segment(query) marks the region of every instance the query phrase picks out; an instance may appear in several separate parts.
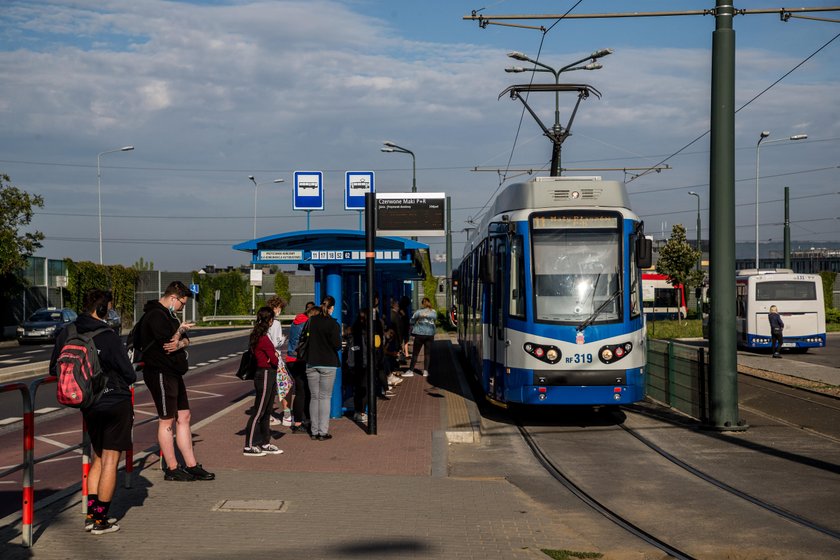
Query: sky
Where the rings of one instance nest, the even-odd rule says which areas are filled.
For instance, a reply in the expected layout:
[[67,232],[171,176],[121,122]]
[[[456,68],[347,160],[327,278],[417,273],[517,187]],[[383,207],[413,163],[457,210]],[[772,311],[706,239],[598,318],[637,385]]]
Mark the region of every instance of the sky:
[[[38,256],[98,262],[100,193],[104,263],[130,265],[142,258],[163,270],[196,270],[208,264],[222,267],[249,263],[250,256],[231,247],[253,237],[255,195],[257,238],[306,228],[306,213],[291,210],[294,170],[323,170],[327,208],[311,215],[311,229],[359,229],[359,213],[344,211],[344,171],[373,170],[378,192],[409,192],[412,178],[411,157],[379,151],[386,139],[415,152],[417,191],[444,192],[452,199],[453,258],[461,257],[466,222],[477,219],[503,185],[528,178],[521,170],[547,175],[552,146],[519,101],[498,95],[509,85],[531,81],[531,73],[506,74],[505,67],[526,65],[505,56],[516,50],[553,67],[562,67],[602,48],[613,48],[600,70],[563,73],[562,82],[589,84],[603,94],[583,101],[562,150],[563,175],[596,175],[626,182],[633,210],[645,220],[647,233],[667,238],[674,224],[685,224],[690,241],[696,237],[697,191],[704,239],[708,239],[710,89],[713,16],[525,21],[548,31],[464,22],[473,9],[488,15],[671,11],[712,8],[713,0],[658,1],[560,0],[550,1],[365,0],[3,1],[0,5],[0,168],[18,188],[45,197],[30,226],[46,235]],[[755,241],[757,142],[762,131],[770,131],[759,151],[759,241],[782,239],[783,189],[790,186],[792,238],[817,246],[840,238],[840,23],[768,15],[736,15],[736,106],[735,133],[736,240]],[[553,94],[535,94],[529,101],[544,122],[553,123]],[[779,8],[773,0],[739,0],[739,9]],[[561,124],[566,125],[576,97],[560,95]],[[436,256],[446,252],[443,238],[421,238]],[[648,168],[666,160],[669,169],[643,175],[629,168]],[[840,21],[840,11],[807,14]],[[831,2],[813,0],[797,6],[830,6]],[[552,81],[551,74],[535,73],[534,82]],[[807,140],[788,141],[794,134],[808,134]],[[130,145],[134,151],[106,153]]]

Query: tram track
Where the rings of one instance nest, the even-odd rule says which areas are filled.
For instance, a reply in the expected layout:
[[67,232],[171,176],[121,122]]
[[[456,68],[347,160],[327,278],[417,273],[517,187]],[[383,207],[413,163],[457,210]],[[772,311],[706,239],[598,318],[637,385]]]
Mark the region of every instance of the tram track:
[[673,455],[640,434],[635,430],[619,423],[618,427],[635,438],[647,447],[683,470],[720,489],[765,510],[806,528],[814,530],[835,539],[840,540],[840,532],[823,526],[802,516],[775,505],[734,487],[716,478]]
[[[642,541],[659,550],[675,558],[696,558],[688,552],[669,541],[667,537],[658,536],[647,530],[585,489],[584,478],[578,481],[564,471],[564,467],[552,458],[552,454],[545,450],[552,446],[542,445],[539,439],[552,436],[542,433],[538,437],[517,419],[516,426],[520,435],[543,469],[575,497],[602,516]],[[669,452],[631,427],[625,426],[621,420],[612,425],[621,429],[609,428],[615,433],[625,433],[658,456],[677,467],[679,471],[715,488],[744,503],[747,508],[758,508],[784,522],[791,523],[807,531],[814,531],[834,541],[840,541],[840,531],[748,492],[731,485]],[[571,449],[568,445],[574,445],[574,440],[565,441],[566,449]]]
[[542,449],[527,429],[518,422],[517,427],[524,440],[532,452],[543,467],[549,474],[581,501],[609,520],[633,535],[657,549],[679,560],[695,560],[695,557],[688,554],[649,533],[636,525],[615,511],[601,503],[596,498],[576,484],[558,467]]

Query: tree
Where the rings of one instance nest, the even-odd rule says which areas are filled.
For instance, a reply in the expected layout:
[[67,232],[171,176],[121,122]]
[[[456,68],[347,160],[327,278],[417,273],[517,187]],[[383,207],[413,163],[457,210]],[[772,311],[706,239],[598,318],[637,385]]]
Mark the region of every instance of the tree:
[[139,257],[141,258],[133,264],[131,267],[138,271],[150,271],[154,270],[154,261],[144,261],[143,257]]
[[672,233],[665,245],[661,248],[656,266],[657,273],[668,276],[668,282],[673,286],[683,285],[687,289],[701,286],[705,276],[702,270],[696,270],[696,266],[701,253],[690,245],[687,240],[685,227],[679,223],[672,227]]
[[44,239],[43,233],[36,231],[32,233],[20,233],[21,229],[29,225],[33,215],[33,207],[43,207],[44,201],[40,195],[32,195],[13,186],[9,176],[5,174],[0,174],[0,293],[7,296],[18,291],[22,284],[21,273],[25,266],[27,258],[43,245],[39,243]]

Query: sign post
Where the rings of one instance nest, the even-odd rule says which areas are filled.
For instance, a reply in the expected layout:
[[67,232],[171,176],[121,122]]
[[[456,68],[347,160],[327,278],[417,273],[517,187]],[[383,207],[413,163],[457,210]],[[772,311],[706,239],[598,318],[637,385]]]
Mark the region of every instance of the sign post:
[[294,178],[293,201],[293,210],[305,210],[307,213],[307,230],[310,230],[310,214],[312,210],[324,210],[323,171],[294,171]]

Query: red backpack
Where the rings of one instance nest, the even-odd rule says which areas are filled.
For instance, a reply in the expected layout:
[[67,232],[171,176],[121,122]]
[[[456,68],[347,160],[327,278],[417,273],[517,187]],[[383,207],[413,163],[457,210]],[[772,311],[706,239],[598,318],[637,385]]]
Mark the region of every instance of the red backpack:
[[57,383],[56,398],[59,403],[69,407],[78,408],[86,408],[94,404],[100,397],[105,389],[107,380],[102,370],[93,338],[97,335],[110,329],[105,327],[86,333],[78,333],[75,325],[71,324],[66,327],[68,333],[56,363]]

